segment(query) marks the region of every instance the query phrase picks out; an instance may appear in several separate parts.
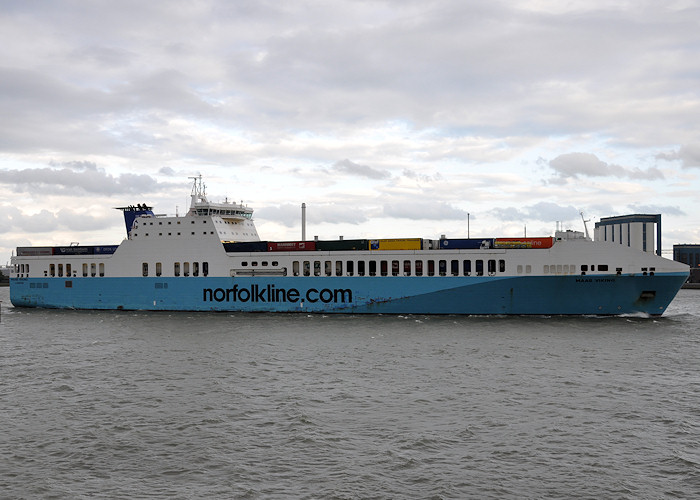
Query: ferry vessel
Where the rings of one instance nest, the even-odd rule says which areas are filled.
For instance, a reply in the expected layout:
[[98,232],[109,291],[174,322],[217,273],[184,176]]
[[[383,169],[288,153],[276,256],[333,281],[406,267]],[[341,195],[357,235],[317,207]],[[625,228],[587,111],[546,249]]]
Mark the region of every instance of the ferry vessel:
[[253,220],[253,210],[240,203],[208,201],[201,177],[194,177],[189,211],[183,216],[156,215],[151,207],[141,204],[122,207],[128,237],[117,245],[19,247],[11,260],[10,297],[16,307],[136,310],[426,314],[613,315],[636,313],[662,315],[689,275],[689,266],[648,252],[606,242],[595,242],[579,231],[557,231],[554,237],[531,238],[349,239],[297,241],[261,241]]

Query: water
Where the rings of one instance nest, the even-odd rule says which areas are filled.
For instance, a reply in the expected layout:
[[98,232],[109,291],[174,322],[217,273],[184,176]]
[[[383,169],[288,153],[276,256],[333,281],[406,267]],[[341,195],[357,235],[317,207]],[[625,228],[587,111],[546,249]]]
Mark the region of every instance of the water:
[[663,318],[350,316],[62,311],[12,309],[7,288],[0,288],[0,489],[2,498],[570,498],[687,498],[700,496],[700,378],[697,371],[700,351],[700,291],[682,290]]

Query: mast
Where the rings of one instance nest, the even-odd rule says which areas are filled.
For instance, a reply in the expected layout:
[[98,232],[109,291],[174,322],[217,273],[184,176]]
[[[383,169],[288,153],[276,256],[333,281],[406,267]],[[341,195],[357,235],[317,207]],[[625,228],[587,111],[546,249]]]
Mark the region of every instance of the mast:
[[189,179],[193,179],[193,185],[191,193],[191,198],[190,213],[196,212],[196,203],[199,202],[207,203],[206,192],[206,187],[202,181],[202,174],[197,175],[199,176],[189,177]]

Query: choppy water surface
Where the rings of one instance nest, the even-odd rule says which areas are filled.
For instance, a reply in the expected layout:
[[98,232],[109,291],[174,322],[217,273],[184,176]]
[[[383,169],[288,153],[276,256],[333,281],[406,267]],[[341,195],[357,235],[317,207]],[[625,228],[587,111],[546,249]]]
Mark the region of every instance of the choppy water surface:
[[4,287],[0,323],[0,486],[3,498],[677,498],[700,496],[700,291],[683,290],[663,318],[350,316],[62,311],[13,309]]

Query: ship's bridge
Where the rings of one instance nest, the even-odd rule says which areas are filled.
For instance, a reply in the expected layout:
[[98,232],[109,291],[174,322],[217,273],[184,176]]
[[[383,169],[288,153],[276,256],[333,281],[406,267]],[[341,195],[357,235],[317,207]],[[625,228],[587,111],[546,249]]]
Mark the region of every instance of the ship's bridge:
[[212,202],[207,199],[205,186],[202,182],[201,175],[190,178],[194,180],[191,196],[192,201],[187,215],[210,217],[214,223],[216,231],[221,241],[260,241],[253,220],[253,209],[238,203],[231,202],[227,199],[223,202]]
[[218,203],[209,201],[206,196],[206,186],[203,184],[201,175],[190,178],[194,180],[191,196],[191,203],[188,215],[211,216],[218,216],[224,219],[239,221],[247,219],[252,221],[253,209],[237,203],[226,200]]
[[252,219],[253,211],[252,209],[235,203],[230,203],[227,201],[222,203],[199,202],[195,203],[194,210],[194,214],[202,216],[219,216],[225,219],[232,219],[237,220]]

